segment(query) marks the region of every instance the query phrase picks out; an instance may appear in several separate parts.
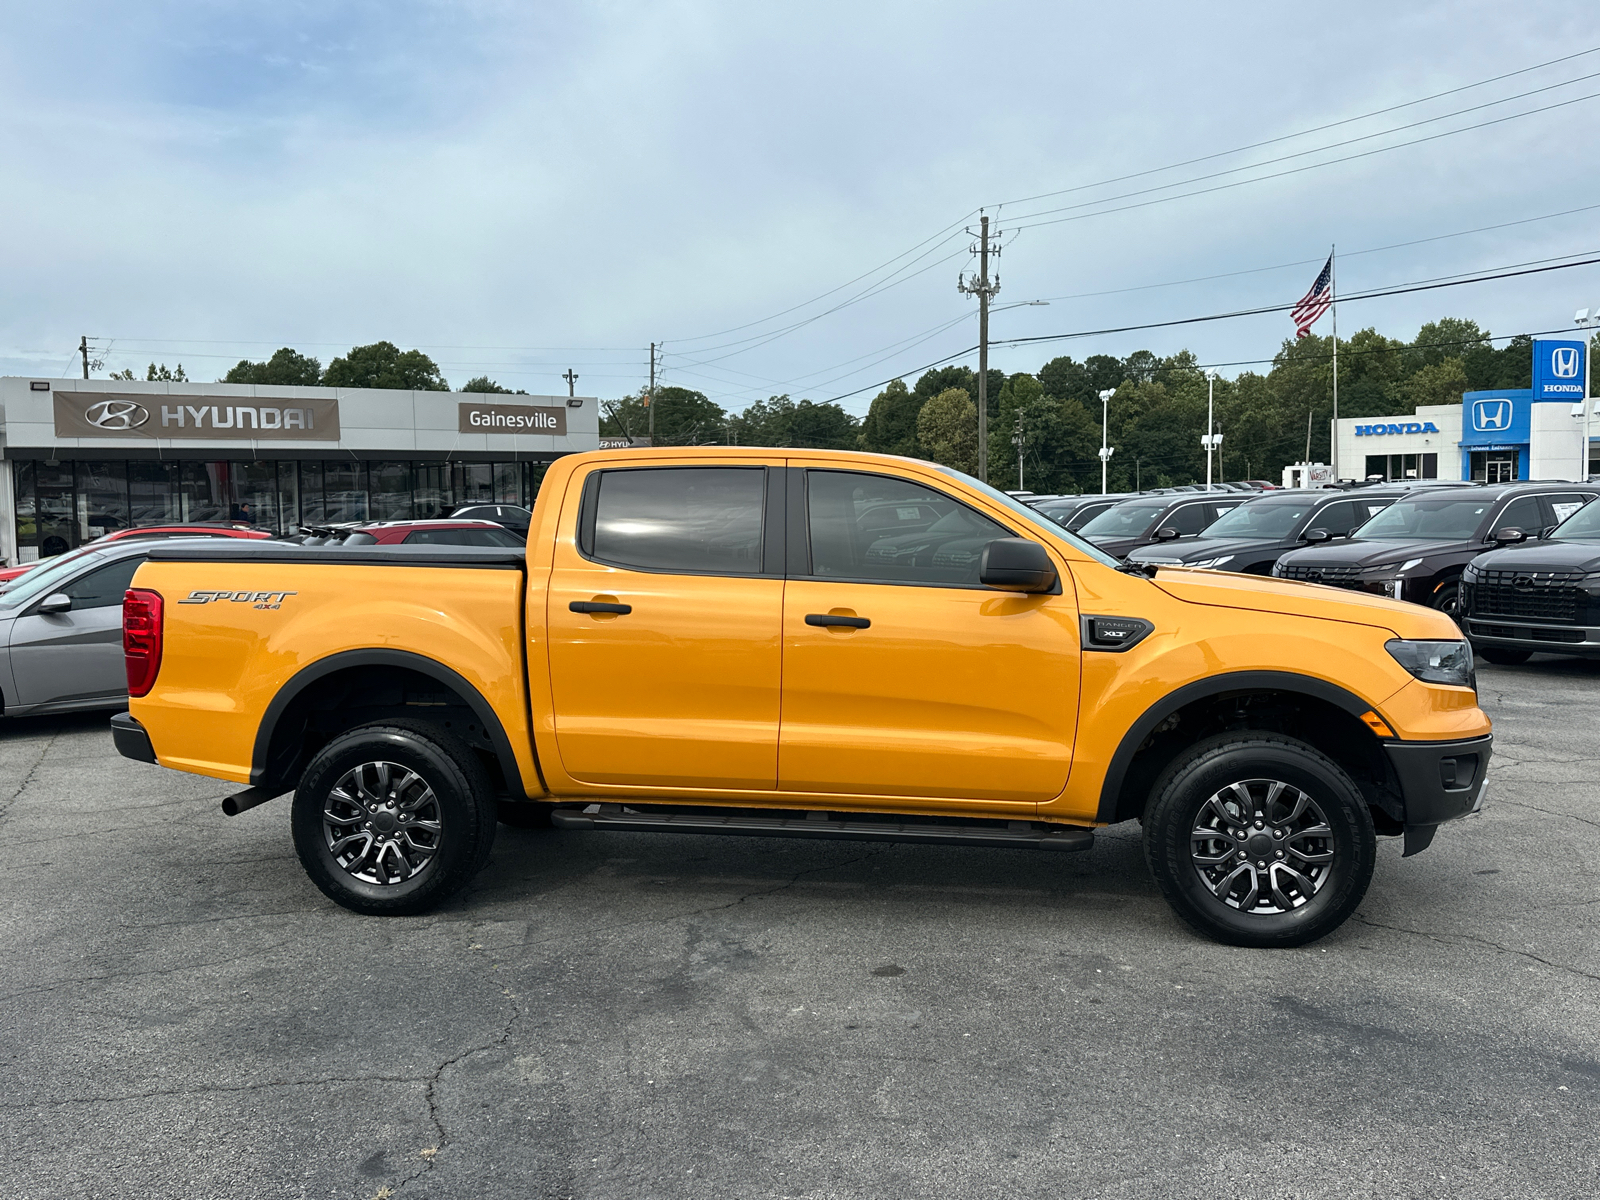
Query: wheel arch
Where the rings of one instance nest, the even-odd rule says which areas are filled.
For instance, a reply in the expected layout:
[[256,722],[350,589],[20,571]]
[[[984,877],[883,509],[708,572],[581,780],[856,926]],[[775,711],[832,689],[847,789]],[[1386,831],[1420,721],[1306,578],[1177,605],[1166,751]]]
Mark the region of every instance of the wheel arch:
[[[303,667],[278,690],[263,714],[253,746],[250,779],[253,786],[292,786],[306,762],[304,719],[319,688],[337,684],[350,688],[377,687],[379,679],[391,684],[408,676],[423,679],[457,698],[479,722],[487,748],[507,790],[522,795],[521,772],[511,743],[497,712],[474,685],[453,668],[414,652],[384,648],[370,648],[339,652]],[[427,714],[424,708],[410,716]]]
[[[1231,728],[1262,727],[1296,735],[1338,760],[1357,780],[1384,832],[1398,832],[1404,809],[1397,780],[1375,733],[1361,718],[1376,706],[1335,683],[1291,672],[1258,670],[1226,673],[1198,680],[1167,694],[1137,719],[1124,735],[1112,757],[1101,788],[1096,820],[1109,824],[1141,817],[1156,777],[1182,750],[1202,737]],[[1258,721],[1264,713],[1269,724],[1256,726],[1244,715],[1253,707]],[[1230,726],[1226,711],[1232,701],[1241,723]]]

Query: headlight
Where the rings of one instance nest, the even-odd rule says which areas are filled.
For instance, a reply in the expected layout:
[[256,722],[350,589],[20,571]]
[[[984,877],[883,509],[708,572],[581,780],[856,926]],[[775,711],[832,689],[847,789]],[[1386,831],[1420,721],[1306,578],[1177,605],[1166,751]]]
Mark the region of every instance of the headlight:
[[1398,572],[1403,573],[1412,569],[1421,564],[1423,559],[1419,558],[1415,558],[1406,561],[1398,567]]
[[1232,560],[1236,556],[1230,555],[1226,555],[1213,558],[1189,562],[1184,565],[1194,568],[1201,569],[1214,568],[1222,565]]
[[1393,658],[1411,674],[1422,681],[1475,688],[1475,678],[1472,652],[1467,641],[1443,641],[1394,639],[1386,642],[1386,648]]

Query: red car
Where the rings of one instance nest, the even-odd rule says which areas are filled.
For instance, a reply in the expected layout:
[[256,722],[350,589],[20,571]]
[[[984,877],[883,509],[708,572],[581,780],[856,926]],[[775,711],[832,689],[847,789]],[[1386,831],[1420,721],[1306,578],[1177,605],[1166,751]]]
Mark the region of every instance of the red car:
[[269,533],[243,524],[204,523],[136,527],[114,531],[87,543],[65,556],[59,555],[7,568],[0,568],[0,588],[42,563],[61,561],[62,557],[74,556],[92,547],[115,541],[143,539],[211,536],[260,539],[271,537]]
[[526,538],[518,536],[496,522],[470,519],[438,519],[363,523],[338,527],[313,529],[305,544],[336,544],[346,546],[378,544],[419,544],[522,548]]

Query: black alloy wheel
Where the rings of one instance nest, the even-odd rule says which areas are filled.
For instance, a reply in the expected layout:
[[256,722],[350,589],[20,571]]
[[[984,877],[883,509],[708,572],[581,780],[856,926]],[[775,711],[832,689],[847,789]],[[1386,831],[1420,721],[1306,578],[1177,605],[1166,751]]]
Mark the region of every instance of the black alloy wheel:
[[1363,898],[1374,869],[1376,840],[1371,814],[1358,787],[1338,764],[1308,744],[1276,734],[1244,732],[1209,738],[1179,756],[1158,779],[1144,820],[1146,860],[1163,893],[1177,914],[1202,934],[1224,943],[1252,947],[1293,947],[1314,941],[1341,925]]
[[1453,581],[1436,589],[1428,601],[1429,606],[1446,614],[1459,622],[1461,615],[1461,588],[1459,582]]
[[291,820],[297,856],[316,886],[333,901],[356,912],[377,915],[410,915],[430,909],[464,887],[487,861],[496,829],[494,792],[483,764],[463,741],[442,728],[423,721],[393,720],[357,727],[329,741],[310,762],[294,795]]
[[1531,651],[1510,648],[1496,647],[1474,647],[1476,653],[1492,664],[1504,666],[1511,666],[1523,664],[1531,657]]

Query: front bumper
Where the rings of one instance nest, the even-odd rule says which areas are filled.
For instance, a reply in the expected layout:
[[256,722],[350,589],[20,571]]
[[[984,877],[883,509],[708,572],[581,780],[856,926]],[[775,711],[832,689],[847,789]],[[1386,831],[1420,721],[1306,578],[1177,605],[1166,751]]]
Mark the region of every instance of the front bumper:
[[1487,769],[1492,751],[1492,734],[1467,740],[1432,742],[1390,742],[1384,747],[1398,780],[1404,802],[1405,856],[1425,849],[1439,823],[1460,818],[1481,809],[1487,785]]
[[1600,627],[1534,623],[1523,619],[1495,616],[1480,618],[1468,616],[1464,621],[1469,638],[1476,645],[1580,656],[1600,657]]
[[110,723],[115,748],[122,756],[139,761],[154,764],[158,761],[148,734],[131,713],[123,712],[113,716]]

